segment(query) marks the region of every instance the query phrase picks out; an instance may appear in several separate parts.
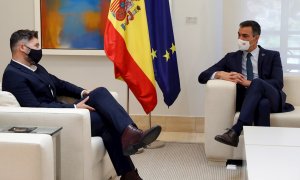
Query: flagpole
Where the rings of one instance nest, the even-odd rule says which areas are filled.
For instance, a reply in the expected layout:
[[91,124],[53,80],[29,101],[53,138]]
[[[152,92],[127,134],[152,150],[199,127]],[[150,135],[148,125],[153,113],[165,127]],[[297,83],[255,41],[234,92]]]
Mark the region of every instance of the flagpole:
[[[165,146],[165,143],[159,140],[155,140],[155,141],[148,145],[147,148],[150,149],[155,149],[160,148]],[[149,128],[153,127],[152,126],[152,118],[151,111],[148,116]]]
[[127,107],[126,107],[128,115],[129,115],[129,87],[127,85]]
[[[129,116],[129,88],[127,85],[127,105],[126,109]],[[143,150],[145,149],[141,148],[136,152],[136,154],[140,154],[141,153],[145,151]]]
[[[157,140],[153,142],[146,147],[146,148],[151,149],[161,148],[161,147],[165,146],[165,143],[161,141]],[[129,88],[127,85],[127,107],[126,107],[128,115],[129,115],[129,95],[130,97],[129,92]],[[152,127],[152,118],[151,111],[148,116],[149,129],[150,128]],[[137,154],[141,153],[145,150],[142,148],[138,150]]]

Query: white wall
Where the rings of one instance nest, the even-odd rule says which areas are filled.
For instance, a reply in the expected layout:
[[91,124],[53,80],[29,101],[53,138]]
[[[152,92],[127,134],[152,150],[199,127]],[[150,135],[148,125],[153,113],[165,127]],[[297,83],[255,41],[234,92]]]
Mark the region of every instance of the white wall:
[[243,1],[239,0],[232,0],[224,2],[223,10],[224,10],[223,14],[223,18],[224,26],[222,27],[223,31],[222,38],[223,36],[223,51],[224,53],[234,51],[238,50],[237,49],[237,45],[238,33],[239,23],[247,19],[242,18],[244,17],[243,9],[240,7],[243,7],[244,3]]
[[[222,0],[172,0],[172,10],[175,38],[176,43],[180,77],[182,90],[176,102],[169,108],[164,104],[161,92],[158,89],[158,105],[151,115],[161,115],[192,116],[203,117],[204,103],[203,85],[200,85],[197,80],[199,73],[214,63],[223,56],[223,16],[223,7]],[[126,109],[126,86],[123,82],[114,79],[113,69],[113,65],[106,57],[84,56],[52,56],[48,55],[43,57],[41,64],[51,73],[56,75],[61,78],[90,89],[100,86],[104,86],[111,90],[119,93],[121,103]],[[11,33],[16,30],[25,28],[34,29],[34,1],[21,0],[0,1],[0,13],[1,35],[0,48],[1,52],[0,73],[2,75],[5,68],[9,62],[11,57],[9,47],[9,40]],[[144,114],[142,109],[131,93],[130,98],[130,114]],[[186,17],[191,17],[197,22],[193,24],[186,24]]]

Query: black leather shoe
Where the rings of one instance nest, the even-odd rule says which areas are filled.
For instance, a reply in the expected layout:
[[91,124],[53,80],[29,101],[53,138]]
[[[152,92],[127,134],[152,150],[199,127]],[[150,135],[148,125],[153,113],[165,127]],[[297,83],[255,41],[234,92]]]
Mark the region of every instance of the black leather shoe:
[[123,154],[126,156],[132,155],[136,153],[137,152],[139,148],[145,147],[157,139],[161,131],[161,126],[155,126],[145,131],[143,131],[132,125],[129,125],[124,131],[121,138],[122,146],[123,150]]
[[215,136],[215,140],[221,143],[232,146],[237,147],[239,142],[239,137],[236,132],[232,129],[229,129],[227,132],[222,135],[219,135]]
[[142,180],[142,179],[139,175],[137,170],[136,169],[134,170],[129,172],[124,175],[121,176],[120,180]]

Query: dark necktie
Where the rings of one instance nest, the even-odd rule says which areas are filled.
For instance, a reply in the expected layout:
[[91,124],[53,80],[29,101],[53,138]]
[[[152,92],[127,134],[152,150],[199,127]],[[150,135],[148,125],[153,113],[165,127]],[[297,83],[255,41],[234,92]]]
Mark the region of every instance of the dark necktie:
[[251,53],[248,53],[247,56],[246,66],[247,76],[247,80],[253,80],[253,75],[254,77],[253,72],[253,68],[251,60],[251,55],[252,57]]

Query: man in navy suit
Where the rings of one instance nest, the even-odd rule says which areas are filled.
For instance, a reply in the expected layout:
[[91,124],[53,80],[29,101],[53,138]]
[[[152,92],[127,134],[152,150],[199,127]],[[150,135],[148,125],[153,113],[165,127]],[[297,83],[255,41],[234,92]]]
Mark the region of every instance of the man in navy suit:
[[[91,91],[82,88],[60,79],[53,75],[48,73],[39,63],[42,57],[42,50],[38,41],[38,32],[29,30],[18,30],[11,35],[10,42],[10,46],[12,54],[12,59],[9,65],[7,66],[3,75],[2,90],[11,92],[17,99],[21,106],[26,107],[68,108],[81,108],[90,110],[91,122],[91,132],[92,136],[101,136],[111,159],[117,174],[122,176],[121,180],[139,180],[141,179],[136,170],[129,156],[136,153],[138,149],[152,143],[159,135],[161,131],[161,126],[156,126],[146,131],[139,130],[132,120],[122,107],[106,89],[102,87]],[[56,96],[67,96],[79,99],[75,104],[67,104],[59,101]]]
[[257,46],[261,31],[260,25],[254,21],[245,21],[239,24],[238,39],[239,51],[229,53],[225,55],[225,57],[211,67],[201,73],[198,78],[198,81],[203,84],[212,79],[220,79],[230,81],[237,84],[237,93],[236,110],[241,112],[240,113],[238,120],[228,131],[221,135],[216,135],[215,140],[228,145],[237,147],[240,135],[243,129],[243,126],[250,126],[253,124],[257,126],[270,126],[270,112],[283,112],[293,110],[293,106],[289,104],[285,103],[286,97],[285,93],[282,91],[283,85],[283,71],[279,52],[275,51],[267,50],[258,45]]

